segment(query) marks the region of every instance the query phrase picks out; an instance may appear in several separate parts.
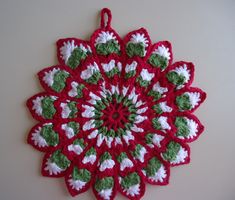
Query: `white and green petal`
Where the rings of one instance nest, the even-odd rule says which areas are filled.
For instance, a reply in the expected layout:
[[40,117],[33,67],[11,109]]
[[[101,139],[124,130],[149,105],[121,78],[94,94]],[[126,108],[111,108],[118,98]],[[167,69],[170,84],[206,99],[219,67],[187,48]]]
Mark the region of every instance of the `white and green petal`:
[[71,88],[68,92],[68,96],[76,98],[81,98],[83,97],[83,93],[82,90],[83,90],[85,86],[82,84],[75,81],[72,81],[71,84],[70,82]]
[[122,64],[119,62],[117,62],[113,59],[111,60],[107,63],[101,63],[101,67],[102,66],[104,71],[109,78],[115,76],[113,75],[118,74],[120,73],[122,68]]
[[122,152],[117,158],[118,163],[119,161],[120,167],[120,171],[123,171],[127,168],[132,168],[134,165],[132,161],[130,160],[125,152]]
[[177,62],[170,67],[171,68],[166,75],[167,78],[169,82],[175,85],[176,89],[180,89],[186,86],[189,86],[191,83],[193,79],[194,75],[194,66],[192,63],[182,62]]
[[82,159],[82,163],[84,164],[91,163],[89,164],[94,164],[97,159],[96,153],[96,149],[95,151],[94,147],[91,147],[90,149],[86,151],[84,158]]
[[105,177],[101,178],[96,178],[94,186],[94,189],[96,193],[95,194],[101,199],[106,200],[110,200],[113,195],[114,181],[113,177]]
[[120,54],[120,45],[116,36],[114,32],[110,31],[101,31],[98,35],[97,39],[96,37],[95,40],[95,45],[94,43],[96,50],[97,54],[106,56],[112,53]]
[[71,68],[72,69],[76,69],[80,64],[83,60],[85,60],[88,55],[91,54],[91,49],[87,42],[75,39],[62,39],[57,42],[58,50],[58,56],[59,61],[63,64],[65,64]]
[[127,64],[126,63],[125,72],[125,74],[126,72],[125,77],[128,78],[135,76],[136,72],[136,69],[138,65],[139,64],[135,61],[131,62],[133,63]]
[[90,171],[86,169],[79,169],[78,167],[74,166],[71,173],[66,178],[66,182],[70,192],[71,192],[70,190],[72,189],[72,193],[71,193],[74,197],[73,193],[74,194],[73,190],[75,190],[75,194],[78,194],[82,189],[84,190],[85,188],[89,189],[87,188],[89,181],[90,183],[91,179],[92,176]]
[[85,109],[82,113],[82,116],[86,118],[91,118],[95,116],[94,110],[96,109],[92,106],[84,105],[81,106]]
[[168,88],[166,87],[162,87],[159,82],[158,82],[154,84],[152,88],[148,93],[148,95],[153,97],[155,99],[153,100],[158,100],[163,97],[164,97],[166,92],[168,92]]
[[138,199],[143,195],[143,191],[142,190],[144,186],[143,186],[141,182],[142,182],[141,177],[136,172],[132,172],[124,176],[120,176],[118,181],[120,185],[121,191],[124,195],[131,199],[134,198],[138,198]]
[[142,164],[145,160],[145,156],[147,152],[146,148],[143,146],[139,144],[138,143],[135,147],[135,149],[131,152],[133,157],[137,160],[141,162]]
[[105,152],[105,153],[101,155],[100,160],[98,166],[99,166],[99,170],[102,172],[106,170],[107,169],[113,169],[115,165],[115,161],[113,160],[111,155],[107,152]]
[[83,151],[87,144],[85,143],[83,139],[76,139],[72,144],[68,145],[68,151],[73,152],[77,155],[80,155]]
[[71,162],[61,151],[62,150],[56,150],[56,151],[52,153],[52,154],[48,156],[48,155],[45,156],[42,168],[43,168],[43,172],[42,170],[43,175],[50,176],[57,176],[61,174],[64,171],[70,166]]
[[164,153],[162,153],[162,158],[166,161],[173,165],[185,164],[185,163],[189,162],[189,153],[188,149],[187,149],[179,143],[172,141],[167,145],[167,147]]
[[154,73],[150,73],[147,69],[142,69],[141,73],[140,71],[140,75],[141,76],[137,77],[136,81],[140,84],[141,87],[145,87],[149,86],[149,85],[151,81],[154,77]]
[[74,121],[70,121],[72,122],[65,123],[61,125],[61,128],[64,132],[67,138],[70,139],[74,137],[79,131],[80,127],[79,123]]
[[159,130],[165,131],[170,130],[171,130],[171,127],[168,121],[169,119],[169,118],[165,116],[161,116],[157,118],[153,118],[152,123],[154,129]]
[[84,123],[82,130],[83,128],[83,131],[85,131],[95,128],[95,122],[94,124],[95,120],[93,119],[90,120],[86,122],[85,121],[85,125]]
[[80,76],[81,78],[82,79],[89,83],[97,84],[97,83],[101,77],[100,70],[96,62],[89,64],[86,68],[86,69],[82,71]]
[[77,102],[73,101],[68,101],[66,102],[62,102],[60,103],[61,111],[61,117],[65,119],[70,118],[75,118],[77,116],[78,110],[77,106]]
[[157,157],[152,157],[148,162],[146,166],[142,171],[142,172],[147,179],[150,183],[158,184],[158,183],[162,185],[163,184],[167,184],[168,182],[168,176],[166,168],[162,163]]
[[54,103],[57,98],[58,97],[46,94],[40,94],[34,96],[27,101],[27,104],[31,111],[31,112],[35,114],[34,116],[38,118],[39,119],[53,119],[54,115],[55,115],[57,110],[56,109],[54,105]]
[[153,67],[160,68],[162,72],[163,71],[164,71],[169,64],[171,63],[172,59],[173,55],[172,57],[171,47],[170,43],[166,41],[162,41],[162,42],[157,43],[154,45],[153,46],[152,51],[149,58],[148,57],[148,61]]
[[161,142],[163,141],[165,137],[159,134],[153,133],[149,133],[145,135],[146,143],[149,147],[154,148],[152,147],[157,146],[159,149],[162,145]]
[[176,100],[176,104],[178,107],[180,111],[191,111],[191,112],[195,110],[205,99],[206,98],[206,94],[202,91],[198,89],[194,88],[190,88],[190,90],[182,93],[183,94],[177,95]]
[[193,141],[201,134],[204,129],[200,122],[195,116],[191,115],[185,115],[180,116],[177,116],[174,123],[177,129],[176,136],[184,141],[188,142],[192,142]]
[[126,40],[126,52],[129,57],[138,56],[143,57],[145,56],[149,46],[150,46],[151,43],[146,31],[143,28],[128,34],[126,37],[125,42]]

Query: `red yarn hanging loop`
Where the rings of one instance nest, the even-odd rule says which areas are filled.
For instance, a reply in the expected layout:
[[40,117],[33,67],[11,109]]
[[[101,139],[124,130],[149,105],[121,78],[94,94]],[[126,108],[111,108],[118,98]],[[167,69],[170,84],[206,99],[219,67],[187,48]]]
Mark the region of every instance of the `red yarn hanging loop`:
[[101,28],[107,28],[111,26],[112,15],[110,10],[107,8],[103,8],[101,12]]

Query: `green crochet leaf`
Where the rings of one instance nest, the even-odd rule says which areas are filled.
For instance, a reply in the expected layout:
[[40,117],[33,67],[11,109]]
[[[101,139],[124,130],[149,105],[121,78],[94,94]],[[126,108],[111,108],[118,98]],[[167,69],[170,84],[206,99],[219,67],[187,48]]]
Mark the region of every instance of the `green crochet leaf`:
[[120,54],[120,47],[116,40],[112,39],[110,40],[105,43],[101,43],[96,45],[96,50],[97,54],[104,55],[105,55],[105,56],[110,54],[113,53]]
[[126,46],[126,51],[128,56],[130,57],[137,56],[144,57],[145,55],[145,47],[143,42],[135,43],[129,42]]
[[46,98],[42,99],[41,103],[42,109],[42,116],[46,119],[52,119],[54,115],[56,112],[56,110],[54,106],[54,102],[55,100],[51,97],[44,97]]
[[177,126],[177,131],[176,136],[187,137],[189,135],[190,131],[188,126],[187,121],[184,117],[176,117],[175,124],[176,128]]
[[71,55],[68,60],[66,64],[73,69],[78,68],[76,67],[80,64],[81,60],[83,60],[87,57],[87,53],[84,51],[79,47],[75,48],[71,54]]
[[176,103],[179,108],[181,111],[190,110],[192,108],[192,104],[191,104],[189,95],[187,94],[183,94],[181,95],[176,97]]
[[156,172],[157,173],[161,166],[161,162],[155,157],[152,157],[154,158],[150,159],[148,163],[146,169],[145,167],[146,174],[148,177],[155,176]]
[[132,186],[136,185],[140,183],[140,177],[136,172],[132,172],[134,173],[131,173],[123,178],[122,177],[121,184],[122,188],[128,189],[129,188]]
[[168,61],[167,58],[164,57],[157,54],[152,54],[148,60],[148,61],[152,66],[156,67],[160,67],[161,69],[162,70],[166,69],[167,65],[168,65]]
[[59,92],[61,92],[64,88],[66,85],[66,80],[69,76],[69,74],[67,72],[63,71],[60,71],[56,72],[53,79],[54,79],[53,84],[51,87],[54,91]]
[[85,182],[89,182],[91,179],[91,175],[90,171],[89,171],[86,169],[79,169],[75,166],[73,169],[72,175],[72,179],[75,180],[79,180]]
[[59,137],[58,133],[56,133],[53,129],[53,125],[47,125],[43,126],[40,132],[40,135],[45,139],[47,144],[50,146],[56,146],[59,142]]
[[112,177],[105,177],[101,179],[96,179],[94,187],[97,192],[101,192],[103,190],[109,189],[113,188],[114,184],[114,181]]
[[171,162],[172,160],[173,162],[176,158],[181,146],[180,145],[180,144],[173,141],[172,141],[167,145],[167,149],[166,152],[165,152],[162,154],[164,159]]
[[177,86],[179,86],[184,84],[186,79],[185,76],[181,75],[180,75],[174,71],[170,71],[172,72],[167,73],[166,78],[167,76],[168,81],[172,83]]
[[71,162],[70,161],[65,155],[61,153],[61,150],[58,150],[54,152],[51,157],[50,160],[62,169],[64,170],[69,166]]

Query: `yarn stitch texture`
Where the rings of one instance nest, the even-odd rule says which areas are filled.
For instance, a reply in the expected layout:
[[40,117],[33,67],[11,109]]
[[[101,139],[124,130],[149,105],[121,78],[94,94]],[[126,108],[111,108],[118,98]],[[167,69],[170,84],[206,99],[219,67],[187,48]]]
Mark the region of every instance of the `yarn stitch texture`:
[[173,57],[171,44],[167,41],[162,41],[152,44],[147,31],[143,28],[130,32],[122,39],[111,27],[112,16],[109,9],[105,8],[101,11],[101,26],[92,35],[89,42],[74,37],[57,40],[57,56],[60,64],[41,70],[38,74],[39,80],[45,91],[35,95],[26,102],[32,116],[40,122],[32,128],[28,136],[28,143],[38,150],[45,153],[41,170],[42,176],[53,177],[64,177],[69,193],[73,196],[86,191],[91,187],[96,198],[100,200],[113,200],[118,191],[131,200],[141,199],[145,192],[145,183],[156,185],[168,185],[171,167],[190,163],[190,149],[188,143],[195,141],[203,131],[204,127],[193,113],[206,98],[206,93],[195,87],[191,87],[194,76],[194,65],[190,62],[181,61],[172,63]]

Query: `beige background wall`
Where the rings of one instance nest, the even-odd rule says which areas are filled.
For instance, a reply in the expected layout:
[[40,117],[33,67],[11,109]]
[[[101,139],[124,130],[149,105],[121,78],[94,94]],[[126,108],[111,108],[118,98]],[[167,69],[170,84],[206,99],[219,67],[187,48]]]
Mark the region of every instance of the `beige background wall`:
[[[109,1],[47,0],[34,1],[26,0],[0,0],[0,7],[0,112],[0,200],[48,200],[55,199],[59,200],[72,199],[66,190],[63,179],[54,179],[42,177],[39,172],[42,158],[42,154],[38,152],[25,143],[28,130],[36,123],[31,117],[25,106],[26,99],[41,90],[35,75],[40,70],[47,66],[57,64],[56,57],[55,41],[60,38],[73,36],[87,39],[98,26],[98,14],[101,8],[108,7],[112,10],[113,16],[112,25],[121,36],[132,30],[143,26],[147,28],[153,41],[167,39],[172,42],[175,60],[183,60],[195,62],[196,68],[196,74],[194,85],[203,88],[208,94],[208,98],[196,113],[207,129],[199,140],[191,144],[192,156],[192,162],[188,165],[172,169],[170,184],[166,187],[157,187],[148,185],[144,199],[149,200],[161,199],[168,200],[174,199],[179,200],[235,200],[235,194],[235,141],[235,132],[234,128],[235,120],[235,67],[234,63],[235,45],[235,1],[198,1],[167,1],[113,0]],[[91,191],[74,198],[84,200],[95,199]],[[116,199],[124,199],[120,194]]]

